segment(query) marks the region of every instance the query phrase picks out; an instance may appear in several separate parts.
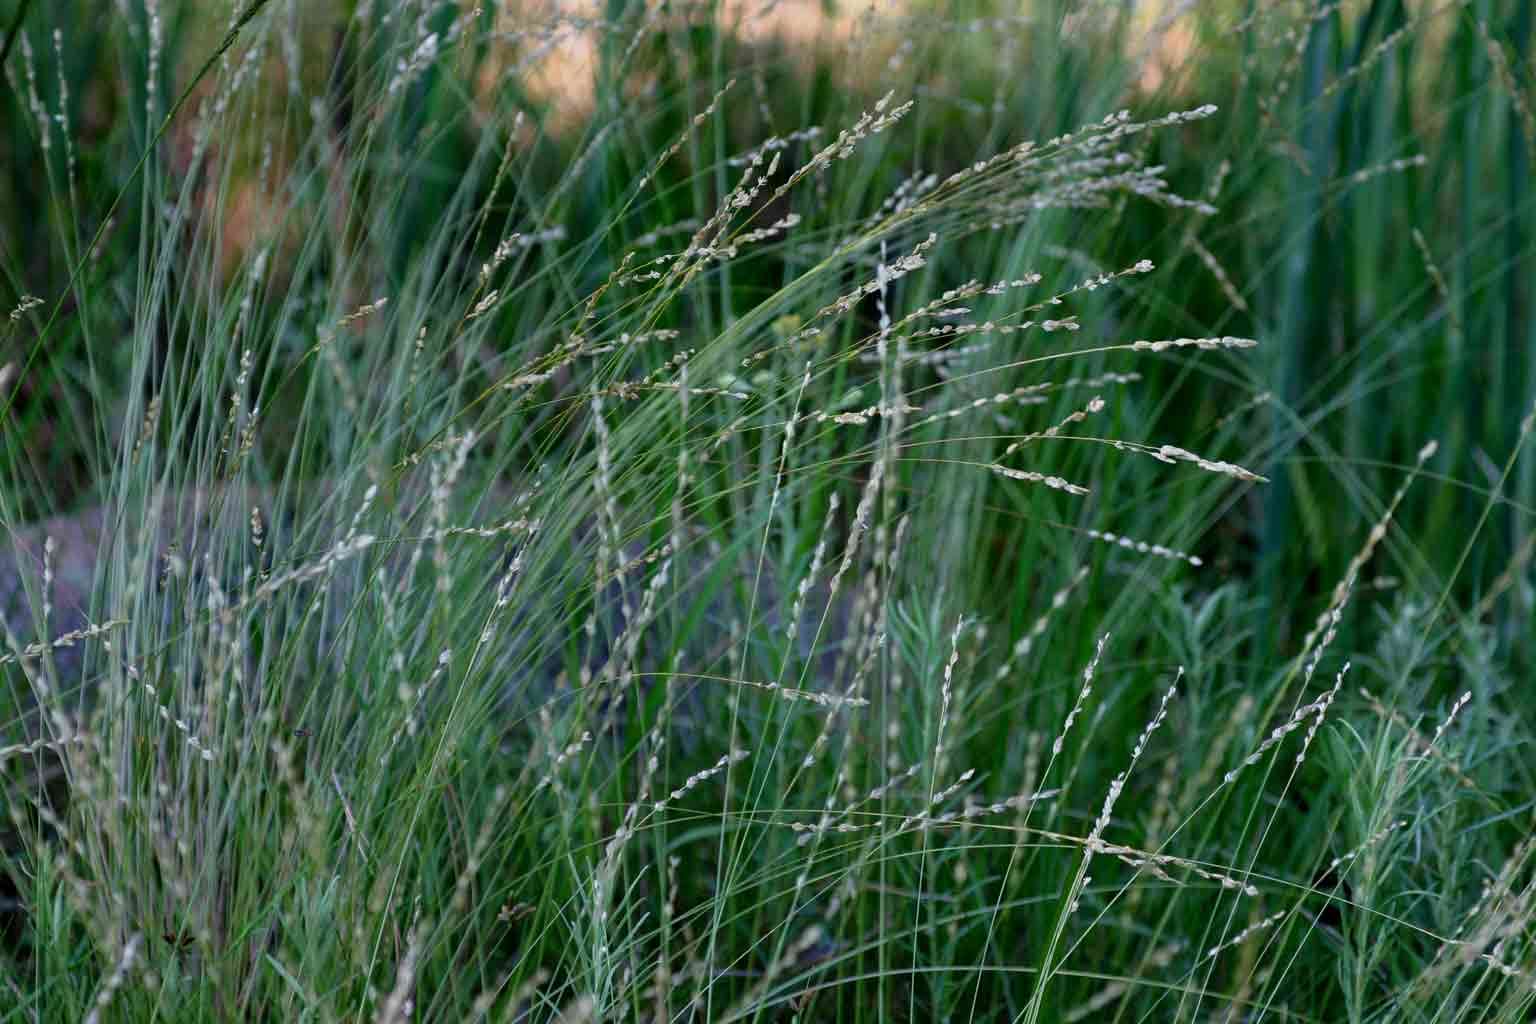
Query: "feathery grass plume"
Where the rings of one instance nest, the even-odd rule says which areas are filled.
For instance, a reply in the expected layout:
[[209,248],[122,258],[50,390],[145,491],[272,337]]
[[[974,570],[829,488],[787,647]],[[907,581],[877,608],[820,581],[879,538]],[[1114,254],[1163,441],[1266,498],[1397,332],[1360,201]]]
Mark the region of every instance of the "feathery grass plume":
[[[591,397],[592,424],[596,446],[597,473],[594,479],[595,494],[599,504],[598,530],[599,544],[594,568],[595,588],[592,609],[583,627],[587,642],[589,659],[593,656],[602,599],[602,589],[610,567],[617,559],[621,543],[617,501],[614,493],[610,435],[602,413],[603,399],[599,393]],[[587,686],[593,678],[591,664],[583,666],[582,685]],[[621,591],[624,620],[630,620],[627,592]]]
[[1156,353],[1181,348],[1194,348],[1207,351],[1226,349],[1243,349],[1255,347],[1259,343],[1254,339],[1228,336],[1205,338],[1182,338],[1158,340],[1138,340],[1131,343],[1128,347],[1134,351],[1143,351]]
[[1384,538],[1393,518],[1409,487],[1428,461],[1438,451],[1438,442],[1432,440],[1420,448],[1414,468],[1392,496],[1385,511],[1369,532],[1365,543],[1348,564],[1344,576],[1334,588],[1328,604],[1304,639],[1299,659],[1307,657],[1319,637],[1330,631],[1348,598],[1356,577]]
[[1053,594],[1047,608],[1035,621],[1029,629],[1021,635],[1010,650],[1006,659],[993,675],[994,684],[1000,684],[1008,677],[1016,663],[1029,655],[1034,645],[1047,631],[1054,615],[1064,607],[1072,594],[1088,575],[1088,567],[1081,567],[1073,575],[1069,582]]
[[1452,973],[1466,973],[1470,965],[1489,955],[1485,951],[1502,937],[1518,933],[1528,922],[1533,898],[1536,894],[1536,880],[1528,880],[1522,887],[1517,879],[1536,861],[1536,833],[1527,836],[1515,847],[1496,873],[1484,883],[1479,897],[1461,921],[1454,935],[1440,944],[1430,962],[1424,968],[1406,994],[1422,998],[1432,995],[1433,987],[1440,984]]
[[161,701],[159,691],[149,682],[142,683],[144,691],[155,705],[155,710],[162,721],[174,724],[175,728],[182,734],[189,748],[205,761],[213,761],[215,754],[214,750],[199,741],[192,729],[192,725],[185,719],[175,717],[169,707]]
[[45,635],[49,630],[49,623],[52,616],[52,601],[55,579],[55,555],[57,548],[55,538],[50,536],[45,539],[43,549],[43,564],[41,593],[42,601],[40,631]]
[[[1478,785],[1457,762],[1440,749],[1437,742],[1432,742],[1419,731],[1415,723],[1408,721],[1400,711],[1387,707],[1376,695],[1362,687],[1357,690],[1358,696],[1365,701],[1373,714],[1403,731],[1413,749],[1421,756],[1433,759],[1442,768],[1454,776],[1463,788],[1478,789]],[[1471,698],[1468,691],[1452,710],[1459,710],[1459,706]],[[1449,715],[1437,732],[1442,732],[1451,720]]]
[[11,324],[18,324],[28,312],[44,304],[44,300],[36,296],[30,295],[21,295],[18,304],[8,313],[8,319]]
[[1347,852],[1333,858],[1326,867],[1323,875],[1332,875],[1358,858],[1378,846],[1399,830],[1407,827],[1409,823],[1405,820],[1397,820],[1380,829],[1358,845]]
[[375,1019],[378,1024],[404,1024],[414,1014],[417,973],[424,943],[423,936],[430,930],[424,922],[418,921],[412,928],[405,953],[397,966],[394,985]]
[[[1163,695],[1157,711],[1141,732],[1132,750],[1130,762],[1111,782],[1100,813],[1082,845],[1083,854],[1072,882],[1063,900],[1063,909],[1058,913],[1054,930],[1045,951],[1042,973],[1032,1005],[1037,1005],[1052,972],[1056,967],[1056,951],[1068,919],[1076,913],[1082,895],[1092,880],[1087,873],[1092,857],[1100,852],[1112,852],[1129,862],[1127,854],[1106,844],[1102,837],[1111,820],[1114,808],[1124,788],[1125,783],[1151,736],[1166,718],[1168,704],[1176,691],[1183,674],[1182,666],[1175,681]],[[1162,866],[1154,862],[1148,865],[1155,875]]]
[[[894,773],[862,796],[849,802],[834,815],[824,809],[820,819],[816,824],[810,825],[800,822],[791,822],[788,827],[801,835],[798,841],[801,846],[809,844],[816,836],[830,832],[848,832],[860,830],[863,826],[842,821],[863,805],[879,802],[901,785],[915,778],[923,766],[923,761],[915,761],[900,773]],[[876,823],[873,827],[881,827],[881,823]]]
[[1066,738],[1077,718],[1081,713],[1085,702],[1092,689],[1093,678],[1110,635],[1105,633],[1099,639],[1096,645],[1094,654],[1083,670],[1082,677],[1082,686],[1072,707],[1064,720],[1060,730],[1052,744],[1051,750],[1053,762],[1064,750]]
[[15,757],[30,757],[44,751],[63,752],[70,743],[83,744],[89,742],[89,737],[84,732],[53,739],[43,738],[29,742],[0,747],[0,762]]
[[1459,713],[1472,698],[1471,691],[1466,691],[1455,702],[1429,741],[1428,750],[1433,751],[1437,749],[1441,738],[1453,723]]
[[[404,736],[408,738],[415,738],[421,728],[427,698],[438,689],[437,684],[448,671],[452,660],[451,650],[445,649],[439,652],[432,670],[420,687],[414,687],[403,683],[397,695],[402,705],[407,709]],[[396,732],[395,736],[397,741],[401,734]]]
[[942,806],[954,797],[959,791],[967,786],[975,776],[975,769],[967,769],[951,784],[942,790],[931,794],[919,813],[902,818],[895,831],[896,835],[915,830],[927,830],[938,824],[944,824],[959,818],[959,812],[936,816],[932,813],[935,808]]
[[331,778],[334,789],[341,804],[346,825],[348,837],[357,847],[360,856],[365,864],[369,863],[368,844],[366,838],[362,833],[351,804],[343,788],[338,774],[333,772]]
[[749,752],[742,750],[735,750],[720,756],[714,764],[689,776],[682,785],[671,791],[668,797],[656,802],[653,806],[653,811],[658,814],[706,782],[716,777],[730,765],[741,762],[750,756]]
[[1415,156],[1390,160],[1374,166],[1362,168],[1352,173],[1344,182],[1349,186],[1354,186],[1364,184],[1372,180],[1388,174],[1400,173],[1411,169],[1426,166],[1429,160],[1420,154]]
[[1224,952],[1242,945],[1257,934],[1271,928],[1291,915],[1292,911],[1279,911],[1245,927],[1235,935],[1224,941],[1207,949],[1200,959],[1202,962],[1213,960]]
[[1048,488],[1076,496],[1083,496],[1091,493],[1087,487],[1070,482],[1058,476],[1023,470],[994,463],[985,467],[1002,477],[1023,482],[1040,484]]
[[1518,119],[1529,159],[1532,163],[1536,163],[1536,114],[1528,88],[1523,88],[1512,68],[1505,46],[1492,36],[1486,20],[1480,19],[1477,24],[1478,32],[1482,39],[1491,65],[1501,88],[1508,97]]
[[[615,948],[614,931],[626,924],[630,915],[622,904],[615,907],[614,902],[620,895],[617,889],[621,858],[635,834],[640,807],[647,802],[660,762],[660,750],[665,741],[656,728],[647,733],[648,751],[640,777],[640,787],[636,797],[626,808],[620,824],[603,846],[601,856],[591,872],[590,886],[592,903],[586,910],[591,941],[591,972],[596,983],[598,995],[589,997],[596,1006],[598,998],[614,998],[613,990],[618,987],[615,963],[623,948]],[[617,941],[622,944],[624,940],[622,933]]]
[[117,991],[122,988],[137,961],[142,940],[142,935],[136,933],[131,935],[123,946],[120,957],[112,972],[103,983],[89,1012],[84,1019],[87,1024],[97,1024],[102,1014],[110,1005]]
[[1204,471],[1227,476],[1246,482],[1268,482],[1266,478],[1229,462],[1211,460],[1173,445],[1152,446],[1117,440],[1112,443],[1116,449],[1147,454],[1161,462],[1172,464],[1183,462],[1193,463]]
[[128,625],[128,619],[113,619],[80,628],[60,635],[51,640],[34,642],[23,647],[16,646],[13,639],[8,638],[13,646],[10,654],[0,655],[0,665],[37,660],[52,651],[69,648],[111,633]]
[[[1286,58],[1276,78],[1277,83],[1274,92],[1259,99],[1259,108],[1267,128],[1274,114],[1287,95],[1305,51],[1306,44],[1313,26],[1333,16],[1341,6],[1341,0],[1333,0],[1333,2],[1321,4],[1298,23],[1280,26],[1280,38],[1269,41],[1285,50]],[[1255,12],[1238,23],[1237,31],[1246,31],[1260,16],[1259,12]]]
[[[1145,871],[1160,881],[1178,884],[1168,872],[1175,869],[1187,872],[1203,880],[1214,883],[1224,890],[1234,892],[1249,898],[1256,898],[1261,894],[1257,886],[1231,873],[1212,869],[1195,860],[1098,840],[1094,845],[1094,854],[1112,856],[1138,871]],[[1084,837],[1057,833],[1046,830],[1032,829],[1034,833],[1057,842],[1086,849],[1088,840]],[[1077,911],[1077,903],[1069,901],[1064,906],[1065,916],[1069,917]],[[1078,889],[1079,897],[1089,886],[1092,877],[1086,876]]]
[[[1320,697],[1295,709],[1286,721],[1275,727],[1259,745],[1235,767],[1227,772],[1222,779],[1222,786],[1231,785],[1244,769],[1256,765],[1264,754],[1284,740],[1286,736],[1310,722],[1302,747],[1296,758],[1298,765],[1304,758],[1307,748],[1341,687],[1343,677],[1350,666],[1347,661],[1339,673],[1334,686]],[[1310,678],[1310,665],[1307,675]]]
[[1158,544],[1151,544],[1107,531],[1087,529],[1082,532],[1092,539],[1115,545],[1123,549],[1167,559],[1186,562],[1193,567],[1201,567],[1204,563],[1200,557]]
[[1058,437],[1061,431],[1068,426],[1084,421],[1088,416],[1102,411],[1106,405],[1100,396],[1095,396],[1082,408],[1074,411],[1057,423],[1043,431],[1026,435],[1011,443],[1004,449],[1003,458],[1011,456],[1021,448],[1037,440]]
[[269,599],[279,591],[302,582],[323,578],[333,573],[341,563],[359,556],[373,545],[376,538],[369,534],[356,534],[337,542],[324,555],[312,562],[269,577],[238,602],[225,607],[220,614],[225,621],[230,621],[236,615],[245,612]]
[[733,687],[758,689],[782,700],[793,702],[805,702],[833,709],[840,709],[852,707],[866,707],[870,705],[869,699],[863,697],[831,694],[814,690],[806,690],[787,686],[774,682],[767,682],[745,679],[730,679]]
[[953,694],[953,677],[954,669],[959,659],[960,639],[966,623],[964,615],[958,617],[951,637],[951,652],[944,668],[941,689],[941,705],[932,758],[935,776],[943,769],[946,754],[945,735],[949,723],[950,711]]
[[1233,308],[1245,314],[1252,314],[1252,309],[1216,255],[1197,238],[1191,235],[1188,245],[1217,283],[1224,296]]
[[835,491],[829,498],[825,522],[813,553],[811,562],[795,591],[795,596],[786,627],[787,638],[789,646],[786,652],[786,659],[792,655],[806,601],[815,580],[821,571],[833,524],[840,507],[840,496]]
[[491,841],[494,828],[498,825],[498,813],[510,794],[506,786],[499,786],[492,792],[490,804],[485,813],[485,819],[472,845],[464,866],[454,884],[450,911],[456,917],[461,917],[468,910],[469,888],[478,872]]
[[362,409],[362,400],[346,366],[337,350],[337,335],[327,329],[319,333],[314,349],[322,356],[337,386],[344,407],[350,416],[356,418],[360,416]]
[[1451,302],[1451,292],[1444,274],[1437,262],[1422,232],[1416,227],[1412,232],[1412,237],[1419,252],[1426,271],[1438,295],[1447,306],[1453,331],[1459,336],[1461,330],[1456,310],[1458,305]]
[[541,790],[547,787],[559,788],[559,771],[564,764],[579,753],[592,739],[592,734],[589,730],[581,734],[580,738],[557,752],[550,762],[549,768],[534,787],[532,793],[536,795]]
[[1304,736],[1300,749],[1295,758],[1296,766],[1302,764],[1309,748],[1328,711],[1342,686],[1344,676],[1352,665],[1346,661],[1337,676],[1334,686],[1321,698],[1316,703],[1316,713]]
[[[39,146],[46,161],[50,150],[53,128],[50,117],[38,91],[36,63],[30,41],[26,33],[20,34],[21,50],[27,81],[27,103],[31,113],[37,124]],[[18,12],[24,14],[25,10]]]
[[[853,596],[846,629],[859,641],[854,645],[845,645],[834,672],[834,678],[842,678],[848,665],[857,663],[865,670],[877,667],[882,671],[882,698],[888,700],[899,694],[903,686],[900,660],[880,660],[877,664],[868,660],[870,652],[884,645],[889,633],[890,595],[895,568],[904,545],[911,518],[903,514],[896,522],[894,531],[883,521],[875,524],[872,548],[859,589]],[[887,722],[884,737],[885,745],[891,750],[887,760],[887,770],[895,770],[898,760],[895,750],[900,745],[903,723],[902,716],[892,716]],[[885,514],[894,516],[897,505],[887,499]],[[879,494],[888,494],[888,489],[880,489]]]
[[1479,621],[1489,615],[1497,601],[1520,581],[1536,553],[1536,531],[1526,537],[1512,555],[1505,569],[1491,585],[1474,610],[1472,616]]
[[[833,706],[823,720],[822,727],[802,758],[801,769],[812,768],[829,743],[837,718],[837,713],[845,707],[858,706],[851,703],[864,688],[865,682],[876,659],[883,653],[886,643],[886,635],[882,632],[877,632],[865,651],[863,659],[857,665],[848,684],[841,695],[841,702]],[[836,777],[828,790],[827,805],[829,809],[836,795],[846,783],[847,759],[839,763]]]
[[1181,665],[1174,682],[1164,694],[1155,714],[1144,728],[1132,750],[1130,762],[1112,781],[1100,813],[1089,835],[1087,848],[1090,853],[1101,845],[1103,832],[1108,827],[1114,807],[1123,791],[1126,780],[1140,758],[1151,736],[1166,718],[1168,705],[1175,693],[1184,671]]
[[[615,700],[621,702],[635,676],[641,638],[656,616],[657,595],[667,587],[673,559],[667,557],[660,564],[643,593],[639,609],[632,621],[626,621],[620,640],[622,653],[621,670],[618,675],[618,695]],[[603,675],[611,675],[611,659]]]

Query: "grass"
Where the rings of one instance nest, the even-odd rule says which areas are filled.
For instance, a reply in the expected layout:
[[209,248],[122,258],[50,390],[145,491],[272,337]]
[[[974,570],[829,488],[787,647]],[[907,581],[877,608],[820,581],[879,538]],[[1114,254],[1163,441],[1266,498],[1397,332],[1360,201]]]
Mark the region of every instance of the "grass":
[[[1043,3],[1018,15],[980,4],[830,14],[811,34],[747,7],[609,5],[588,18],[437,2],[384,5],[15,4],[0,13],[21,26],[4,68],[0,242],[0,520],[12,542],[0,569],[5,881],[0,889],[2,1019],[1524,1021],[1536,1003],[1529,648],[1532,380],[1529,2],[1138,11]],[[592,86],[563,101],[548,83]]]

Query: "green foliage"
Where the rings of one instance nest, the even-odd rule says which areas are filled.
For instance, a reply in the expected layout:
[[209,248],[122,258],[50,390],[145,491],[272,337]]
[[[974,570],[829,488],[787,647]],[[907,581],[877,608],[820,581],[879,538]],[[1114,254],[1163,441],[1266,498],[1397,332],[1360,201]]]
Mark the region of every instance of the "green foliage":
[[39,4],[25,14],[0,87],[0,523],[13,543],[0,560],[1,785],[0,1010],[9,1019],[597,1020],[1526,1020],[1536,1002],[1531,829],[1530,576],[1533,202],[1529,0],[1104,10],[1091,5],[916,4],[879,12],[744,7],[611,3],[580,16],[456,2]]

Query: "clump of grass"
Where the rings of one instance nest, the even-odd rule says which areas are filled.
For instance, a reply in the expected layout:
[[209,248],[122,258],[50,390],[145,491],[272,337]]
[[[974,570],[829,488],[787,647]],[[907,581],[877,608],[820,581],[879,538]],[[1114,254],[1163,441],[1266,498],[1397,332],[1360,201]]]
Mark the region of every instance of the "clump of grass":
[[[1273,135],[1300,121],[1392,60],[1393,35],[1328,87],[1312,72],[1338,8],[1282,22],[1256,15],[1235,114],[1196,99],[1136,115],[1094,91],[1031,140],[1009,130],[1002,84],[983,130],[945,109],[918,50],[965,58],[951,19],[906,18],[864,84],[786,124],[769,81],[793,83],[792,66],[701,17],[687,29],[638,8],[578,25],[596,40],[593,115],[568,137],[516,87],[530,41],[570,28],[568,15],[511,30],[506,11],[427,3],[335,21],[336,53],[318,51],[319,15],[273,1],[207,23],[151,3],[112,53],[132,115],[99,155],[56,162],[53,137],[93,85],[67,77],[76,21],[24,26],[24,130],[42,169],[40,282],[5,248],[10,355],[0,520],[14,541],[4,612],[5,998],[30,1018],[603,1019],[1244,1019],[1282,1012],[1316,1018],[1521,1020],[1534,1003],[1529,843],[1522,840],[1524,709],[1496,680],[1505,660],[1401,531],[1408,492],[1435,451],[1427,447],[1384,506],[1354,477],[1370,531],[1338,527],[1352,547],[1335,589],[1277,615],[1262,571],[1247,574],[1218,535],[1290,474],[1280,441],[1252,442],[1241,383],[1286,336],[1213,236],[1237,161],[1201,181],[1177,152],[1243,123]],[[1031,55],[1132,72],[1115,25],[1072,39],[1083,12],[1063,10],[1049,29],[986,22]],[[1368,565],[1390,553],[1432,602],[1384,629],[1374,655],[1356,621]],[[1314,200],[1411,173],[1419,161],[1399,156],[1325,178]],[[1190,252],[1226,311],[1171,316]],[[1185,395],[1173,374],[1211,376],[1210,408],[1160,409]],[[1294,379],[1261,404],[1306,426]],[[1512,435],[1486,520],[1516,465],[1530,422]],[[65,504],[97,524],[50,541]],[[114,146],[120,181],[90,178]],[[44,473],[43,445],[69,470]]]

